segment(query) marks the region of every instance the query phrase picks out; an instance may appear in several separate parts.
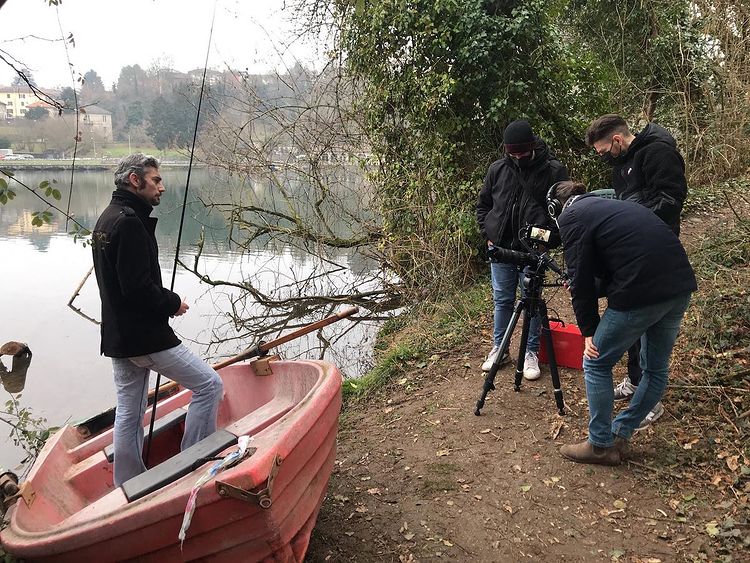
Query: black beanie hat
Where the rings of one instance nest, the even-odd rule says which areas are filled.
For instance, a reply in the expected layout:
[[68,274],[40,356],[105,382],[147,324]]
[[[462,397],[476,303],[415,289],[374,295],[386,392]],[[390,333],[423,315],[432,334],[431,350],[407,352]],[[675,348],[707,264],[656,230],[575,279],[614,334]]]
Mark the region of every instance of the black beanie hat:
[[516,120],[507,125],[503,134],[503,140],[506,153],[521,153],[533,150],[535,145],[535,138],[530,124],[525,120]]

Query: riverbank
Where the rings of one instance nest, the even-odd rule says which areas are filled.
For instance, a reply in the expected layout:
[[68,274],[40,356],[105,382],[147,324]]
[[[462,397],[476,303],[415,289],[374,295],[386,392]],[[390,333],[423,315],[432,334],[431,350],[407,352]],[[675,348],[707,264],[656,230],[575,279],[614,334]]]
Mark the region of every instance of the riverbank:
[[[12,171],[22,170],[27,171],[51,171],[70,170],[73,166],[73,160],[53,160],[35,159],[33,160],[0,160],[0,168]],[[115,169],[120,159],[114,158],[90,159],[77,159],[75,162],[75,171],[107,171]],[[188,167],[190,161],[186,160],[160,160],[160,167]],[[193,167],[208,167],[204,164],[194,163]]]
[[[701,282],[673,356],[671,384],[664,401],[666,415],[632,441],[633,458],[616,468],[570,464],[557,453],[560,445],[585,439],[588,414],[581,371],[562,369],[561,381],[568,412],[563,418],[556,414],[548,368],[537,382],[524,382],[520,394],[512,390],[513,367],[503,366],[480,418],[473,413],[484,379],[480,366],[491,340],[491,306],[489,284],[480,285],[425,313],[390,323],[379,344],[381,362],[367,381],[348,383],[336,464],[308,554],[308,561],[651,561],[740,561],[750,545],[750,444],[750,346],[750,296],[750,252],[748,243],[750,206],[743,198],[733,198],[730,209],[715,190],[697,191],[681,235]],[[567,293],[550,291],[546,293],[552,315],[573,322]],[[626,372],[621,364],[614,375],[617,382]]]

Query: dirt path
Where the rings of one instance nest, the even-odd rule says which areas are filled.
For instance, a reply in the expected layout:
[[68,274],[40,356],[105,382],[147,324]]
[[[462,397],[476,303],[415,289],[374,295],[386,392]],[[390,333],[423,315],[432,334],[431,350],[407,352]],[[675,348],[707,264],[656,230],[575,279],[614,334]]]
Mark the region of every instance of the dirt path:
[[[308,553],[308,561],[621,561],[638,562],[723,560],[740,561],[723,553],[706,530],[722,518],[722,495],[660,459],[669,441],[673,445],[681,427],[665,399],[666,414],[652,428],[638,433],[632,441],[633,460],[615,468],[574,464],[562,459],[557,450],[563,444],[585,439],[588,415],[581,371],[562,369],[561,380],[568,413],[563,417],[557,416],[547,365],[540,380],[524,383],[520,393],[513,392],[514,365],[503,366],[480,417],[473,415],[484,378],[479,366],[487,349],[491,319],[489,310],[485,319],[477,319],[475,336],[465,344],[466,353],[450,350],[434,355],[424,367],[413,366],[406,376],[366,402],[348,404],[339,435],[338,459]],[[556,294],[549,307],[568,322],[573,320],[566,294]],[[688,231],[702,230],[697,223],[686,225]],[[625,373],[621,365],[616,380]]]

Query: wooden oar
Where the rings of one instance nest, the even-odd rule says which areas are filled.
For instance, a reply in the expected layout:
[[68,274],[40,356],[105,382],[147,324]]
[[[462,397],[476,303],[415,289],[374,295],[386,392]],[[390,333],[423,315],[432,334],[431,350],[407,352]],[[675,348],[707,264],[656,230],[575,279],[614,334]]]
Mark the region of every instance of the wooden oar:
[[[358,312],[358,307],[351,307],[341,312],[305,326],[269,342],[262,342],[244,351],[237,355],[212,365],[213,369],[218,370],[241,361],[251,358],[265,355],[273,348],[331,324],[345,318],[349,317]],[[114,423],[115,413],[115,406],[75,425],[81,434],[88,435],[96,433]],[[173,381],[159,387],[159,399],[170,394],[179,384]],[[148,403],[152,405],[154,398],[154,388],[148,394]]]

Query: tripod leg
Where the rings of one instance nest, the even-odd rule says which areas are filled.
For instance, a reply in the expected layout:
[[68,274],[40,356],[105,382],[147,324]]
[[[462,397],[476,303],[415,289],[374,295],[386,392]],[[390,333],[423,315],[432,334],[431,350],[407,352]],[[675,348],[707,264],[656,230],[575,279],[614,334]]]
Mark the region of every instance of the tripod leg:
[[551,377],[554,389],[554,395],[559,415],[565,415],[564,404],[558,368],[555,355],[546,304],[542,301],[540,304],[540,314],[541,318],[543,343],[546,348],[550,367]]
[[503,356],[508,350],[511,337],[522,311],[524,307],[523,300],[519,300],[515,305],[514,310],[507,326],[500,345],[500,349],[485,379],[481,396],[476,405],[475,415],[479,416],[484,405],[486,397],[489,391],[495,389],[494,380],[499,369],[500,363]]
[[520,392],[526,353],[527,341],[530,330],[531,315],[529,306],[526,298],[522,298],[520,302],[524,312],[524,317],[522,327],[521,337],[517,359],[514,385],[514,389],[516,392]]

